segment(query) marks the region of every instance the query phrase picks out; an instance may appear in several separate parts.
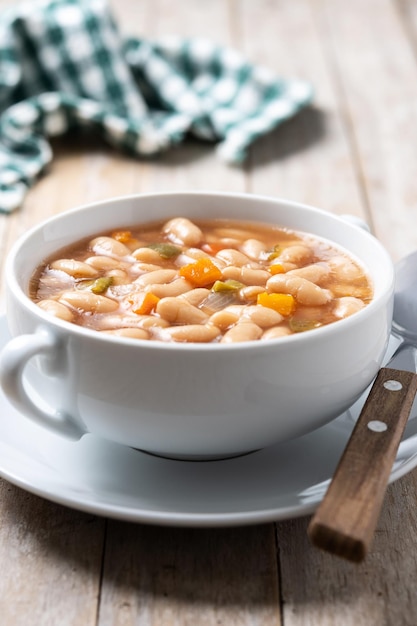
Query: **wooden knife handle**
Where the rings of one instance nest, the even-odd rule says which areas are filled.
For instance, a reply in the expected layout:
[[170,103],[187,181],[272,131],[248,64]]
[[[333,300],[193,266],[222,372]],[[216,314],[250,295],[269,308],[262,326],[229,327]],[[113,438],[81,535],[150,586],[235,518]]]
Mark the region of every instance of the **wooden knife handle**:
[[308,536],[314,545],[326,551],[354,562],[361,562],[365,557],[371,544],[391,472],[417,389],[417,377],[415,373],[388,368],[382,368],[377,376],[327,491],[308,527]]

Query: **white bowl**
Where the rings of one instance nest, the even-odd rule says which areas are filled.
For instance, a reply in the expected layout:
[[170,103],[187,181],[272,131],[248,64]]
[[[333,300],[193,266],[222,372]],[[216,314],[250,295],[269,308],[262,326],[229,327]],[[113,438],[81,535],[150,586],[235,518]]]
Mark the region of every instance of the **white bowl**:
[[[341,218],[322,210],[279,199],[239,194],[189,192],[130,196],[85,206],[56,216],[30,230],[13,247],[6,264],[7,316],[12,339],[1,356],[1,378],[5,393],[22,412],[47,428],[76,439],[89,432],[120,443],[170,457],[213,458],[240,454],[301,435],[320,427],[348,408],[372,381],[380,366],[388,341],[392,317],[394,273],[393,265],[385,249],[369,232]],[[348,318],[314,330],[278,339],[237,344],[182,344],[119,338],[77,326],[50,316],[28,298],[28,284],[34,269],[49,255],[75,241],[108,230],[171,217],[177,215],[199,218],[225,218],[269,222],[325,238],[343,247],[367,268],[374,290],[373,301],[362,310]]]

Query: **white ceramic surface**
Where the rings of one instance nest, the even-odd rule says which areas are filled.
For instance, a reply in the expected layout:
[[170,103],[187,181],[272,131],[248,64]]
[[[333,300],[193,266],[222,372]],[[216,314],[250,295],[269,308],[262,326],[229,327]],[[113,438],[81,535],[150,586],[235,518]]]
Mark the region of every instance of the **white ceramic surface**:
[[[89,435],[75,443],[53,434],[27,420],[14,409],[0,391],[0,476],[30,492],[73,508],[117,519],[162,525],[198,527],[232,526],[260,523],[306,515],[313,512],[322,498],[363,402],[363,398],[347,413],[313,433],[290,442],[279,444],[249,455],[224,461],[192,462],[162,459]],[[410,471],[417,465],[417,408],[414,408],[390,478],[391,483]],[[0,317],[0,348],[7,341],[8,334],[4,317]]]
[[[130,197],[99,203],[58,215],[24,235],[12,250],[6,268],[8,322],[12,336],[19,336],[2,354],[2,381],[5,390],[18,409],[45,426],[74,439],[90,432],[113,441],[168,456],[206,457],[227,456],[254,450],[303,434],[321,426],[348,407],[374,378],[386,348],[392,317],[393,267],[388,255],[377,240],[367,232],[327,212],[285,201],[257,196],[191,192]],[[98,333],[51,317],[30,301],[26,294],[31,272],[46,256],[72,242],[104,230],[164,218],[185,215],[192,218],[224,217],[265,221],[316,234],[346,248],[368,268],[375,287],[375,297],[367,307],[349,318],[316,330],[276,340],[231,345],[217,344],[173,344],[124,339]],[[49,399],[49,408],[40,401],[33,403],[34,389]],[[27,394],[20,380],[24,370],[32,393]]]

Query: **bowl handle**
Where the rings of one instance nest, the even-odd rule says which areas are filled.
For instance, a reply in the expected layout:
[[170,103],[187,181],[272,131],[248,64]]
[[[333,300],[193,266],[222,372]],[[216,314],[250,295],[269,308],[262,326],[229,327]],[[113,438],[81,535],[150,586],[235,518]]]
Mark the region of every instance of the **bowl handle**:
[[40,329],[36,333],[17,336],[9,341],[3,350],[0,357],[0,379],[1,385],[7,397],[18,411],[30,418],[36,423],[55,433],[73,440],[78,440],[87,432],[80,421],[64,411],[55,408],[44,409],[37,405],[27,392],[23,380],[24,369],[31,358],[38,355],[47,355],[56,359],[60,348],[60,342],[58,338],[46,329]]

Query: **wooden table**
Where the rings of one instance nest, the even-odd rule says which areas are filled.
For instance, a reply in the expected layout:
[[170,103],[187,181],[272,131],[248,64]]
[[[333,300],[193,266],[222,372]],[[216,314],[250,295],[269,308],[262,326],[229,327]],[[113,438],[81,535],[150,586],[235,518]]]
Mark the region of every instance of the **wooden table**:
[[[80,204],[123,194],[164,190],[207,189],[268,194],[306,202],[338,214],[349,213],[365,218],[395,260],[417,247],[417,2],[412,0],[217,0],[182,0],[112,0],[121,31],[151,37],[167,34],[202,35],[240,50],[253,62],[264,63],[281,76],[310,79],[315,89],[314,105],[255,145],[244,168],[230,168],[219,161],[212,146],[191,140],[158,159],[148,161],[124,157],[94,138],[56,141],[53,145],[55,156],[51,169],[30,192],[23,207],[11,216],[0,216],[1,260],[17,236],[44,218]],[[219,529],[184,529],[135,524],[107,519],[57,505],[0,480],[0,626],[114,626],[141,625],[353,626],[417,625],[417,470],[389,486],[371,553],[362,565],[353,565],[314,549],[306,538],[307,517],[256,526]],[[1,0],[0,7],[12,2]]]

